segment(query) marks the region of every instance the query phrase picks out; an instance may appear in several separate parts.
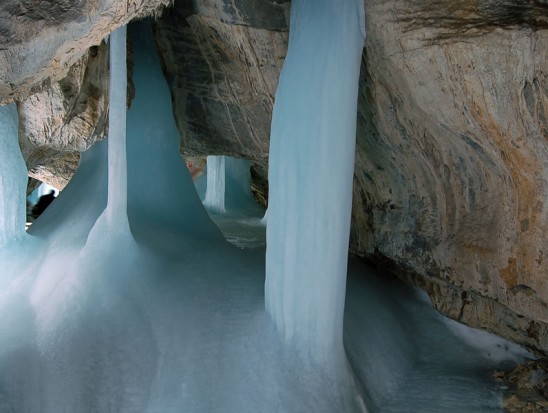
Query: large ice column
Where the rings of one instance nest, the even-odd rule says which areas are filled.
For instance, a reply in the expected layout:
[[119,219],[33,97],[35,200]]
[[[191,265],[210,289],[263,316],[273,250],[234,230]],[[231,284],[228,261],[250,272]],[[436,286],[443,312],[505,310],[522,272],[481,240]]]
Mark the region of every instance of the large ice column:
[[138,230],[162,232],[175,232],[189,236],[194,244],[197,238],[212,238],[223,240],[221,233],[209,217],[198,196],[188,170],[180,154],[180,135],[174,119],[170,90],[162,70],[153,35],[150,20],[145,20],[129,27],[130,40],[133,47],[135,98],[127,114],[128,142],[128,214],[132,231]]
[[25,195],[27,180],[27,171],[26,166],[21,154],[18,142],[18,114],[15,104],[0,107],[0,248],[11,241],[21,238],[25,235],[26,207],[25,200]]
[[356,127],[358,83],[364,37],[359,15],[362,4],[354,0],[294,0],[292,4],[289,47],[277,90],[272,122],[269,166],[269,204],[268,213],[265,298],[267,309],[285,338],[320,360],[342,354],[342,328],[347,266]]
[[225,212],[225,156],[207,156],[207,182],[206,193],[204,201],[204,206],[213,213],[221,214]]

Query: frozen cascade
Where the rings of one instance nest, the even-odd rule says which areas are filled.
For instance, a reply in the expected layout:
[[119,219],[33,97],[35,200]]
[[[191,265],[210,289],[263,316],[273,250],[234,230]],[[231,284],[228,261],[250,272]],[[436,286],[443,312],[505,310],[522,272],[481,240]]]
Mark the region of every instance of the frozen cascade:
[[251,161],[245,159],[226,156],[208,156],[207,161],[207,170],[205,177],[207,184],[203,203],[211,214],[242,214],[247,215],[264,214],[263,208],[259,206],[253,197],[251,190]]
[[[124,228],[124,221],[111,220],[93,240],[89,233],[99,228],[97,221],[107,207],[110,174],[108,141],[100,142],[82,155],[80,167],[67,187],[31,228],[23,243],[11,238],[0,250],[0,412],[55,413],[59,412],[266,413],[296,413],[306,411],[321,413],[352,413],[364,410],[341,377],[327,375],[324,369],[281,340],[264,307],[264,250],[239,250],[225,242],[203,207],[179,152],[179,135],[174,122],[169,91],[156,54],[148,21],[129,28],[134,50],[136,96],[127,115],[127,213],[131,234]],[[345,345],[350,366],[366,389],[363,394],[372,413],[501,413],[500,394],[490,375],[494,369],[524,360],[523,352],[501,339],[463,327],[455,329],[412,289],[391,281],[355,260],[350,261],[345,316]],[[2,185],[9,181],[24,196],[25,170],[6,170],[1,162]],[[21,159],[13,133],[9,146],[2,141],[2,159]],[[4,217],[1,230],[17,228],[18,213]],[[16,112],[11,108],[10,125],[16,124]]]
[[271,133],[269,169],[269,195],[265,292],[267,309],[285,338],[322,363],[331,358],[344,358],[342,335],[349,236],[356,127],[358,82],[364,38],[361,30],[356,0],[297,0],[292,2],[289,46],[276,94]]
[[14,240],[23,238],[25,234],[25,224],[26,218],[25,195],[27,179],[26,177],[27,171],[25,163],[19,150],[18,137],[18,116],[15,104],[0,107],[0,228],[0,247],[5,245]]
[[206,193],[204,201],[204,205],[210,212],[220,214],[225,212],[225,156],[207,156],[207,182]]

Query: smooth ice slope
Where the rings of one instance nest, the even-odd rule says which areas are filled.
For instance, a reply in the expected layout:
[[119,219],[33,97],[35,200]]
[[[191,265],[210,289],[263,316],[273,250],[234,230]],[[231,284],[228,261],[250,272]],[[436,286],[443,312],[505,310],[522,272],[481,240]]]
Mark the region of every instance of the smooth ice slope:
[[347,260],[349,237],[356,126],[358,81],[364,39],[360,25],[357,0],[294,0],[291,5],[291,18],[289,47],[276,94],[271,132],[269,168],[269,199],[267,235],[266,278],[266,307],[286,339],[293,342],[319,360],[342,356],[342,332]]

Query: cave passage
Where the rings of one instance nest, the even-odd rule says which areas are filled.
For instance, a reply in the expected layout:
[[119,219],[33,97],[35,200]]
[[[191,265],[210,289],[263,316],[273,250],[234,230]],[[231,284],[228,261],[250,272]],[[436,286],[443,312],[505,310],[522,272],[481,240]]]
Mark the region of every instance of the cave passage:
[[[111,96],[110,138],[82,154],[80,167],[70,183],[25,234],[24,223],[26,173],[17,144],[17,113],[14,106],[0,108],[1,190],[8,193],[0,207],[0,412],[154,412],[225,413],[288,412],[350,413],[357,412],[501,412],[500,390],[490,375],[497,367],[514,365],[526,356],[520,349],[496,337],[452,323],[436,313],[423,295],[354,260],[350,260],[346,286],[348,205],[355,114],[346,113],[352,106],[334,104],[339,92],[346,102],[354,99],[354,93],[342,80],[329,77],[346,55],[333,59],[320,85],[302,81],[313,90],[326,88],[325,102],[315,95],[320,117],[331,117],[319,129],[334,129],[345,141],[332,139],[329,131],[317,144],[305,140],[272,157],[282,171],[303,168],[290,177],[278,171],[286,186],[276,181],[268,224],[267,243],[295,245],[296,266],[287,268],[292,287],[267,271],[268,312],[265,308],[265,248],[239,248],[228,243],[203,206],[179,152],[179,135],[173,118],[170,95],[155,48],[149,20],[129,26],[128,33],[134,48],[134,82],[137,94],[123,122],[124,103]],[[291,36],[301,33],[296,50],[309,45],[311,33],[300,24],[332,23],[350,36],[352,76],[344,73],[337,76],[356,78],[356,56],[363,41],[355,0],[295,1]],[[285,101],[293,88],[285,83],[298,74],[309,77],[308,53],[292,55],[281,82],[275,118],[283,118]],[[274,120],[273,134],[303,133],[315,125],[307,116],[296,114],[304,123],[294,132],[291,121]],[[123,82],[125,64],[113,66],[112,82]],[[226,173],[225,194],[242,192]],[[336,159],[341,174],[315,164]],[[111,37],[111,48],[116,44],[124,48],[123,29]],[[288,215],[275,202],[285,202],[286,189],[294,197],[288,205]],[[266,252],[270,270],[275,266],[276,249]],[[315,197],[300,199],[300,189],[312,188]],[[341,214],[341,224],[332,224],[328,213]],[[244,208],[231,212],[227,201],[225,214],[246,213]],[[112,85],[112,91],[120,90],[125,101],[125,86]],[[300,238],[287,239],[297,228]],[[296,163],[294,155],[311,157]],[[300,297],[307,306],[291,304]],[[337,12],[326,21],[325,12]],[[127,178],[127,203],[123,198]],[[317,183],[325,178],[321,192]]]

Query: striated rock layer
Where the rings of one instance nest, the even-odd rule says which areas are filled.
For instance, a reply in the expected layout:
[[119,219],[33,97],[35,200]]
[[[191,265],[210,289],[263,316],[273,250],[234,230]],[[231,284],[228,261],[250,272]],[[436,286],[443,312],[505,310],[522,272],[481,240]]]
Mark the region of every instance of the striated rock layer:
[[66,76],[69,70],[86,52],[89,47],[97,45],[112,31],[136,17],[147,15],[158,11],[160,7],[170,4],[171,0],[49,0],[37,1],[3,0],[0,5],[0,103],[23,98],[49,84]]
[[546,2],[528,2],[534,5],[520,20],[506,8],[510,2],[481,9],[473,2],[458,2],[458,17],[443,19],[443,1],[432,11],[417,1],[373,1],[367,2],[368,39],[363,68],[359,110],[358,152],[356,161],[354,199],[353,250],[358,254],[389,261],[403,277],[426,289],[441,312],[466,323],[492,331],[541,351],[548,352],[548,263],[547,259],[548,197],[548,36],[544,17],[548,9]]
[[87,150],[93,143],[105,137],[108,109],[108,47],[104,42],[100,45],[92,47],[76,64],[71,67],[67,76],[59,81],[53,83],[19,103],[20,127],[20,145],[30,176],[62,189],[70,179],[78,164],[79,152]]
[[266,188],[266,177],[271,116],[278,79],[287,49],[289,14],[289,0],[235,1],[178,0],[155,22],[155,34],[172,94],[174,113],[182,139],[183,152],[189,155],[221,154],[246,158],[254,162],[252,172],[256,178],[254,182],[258,199],[264,199]]

